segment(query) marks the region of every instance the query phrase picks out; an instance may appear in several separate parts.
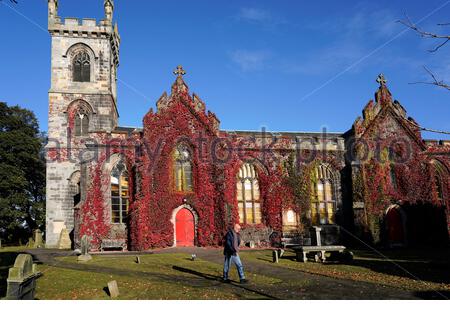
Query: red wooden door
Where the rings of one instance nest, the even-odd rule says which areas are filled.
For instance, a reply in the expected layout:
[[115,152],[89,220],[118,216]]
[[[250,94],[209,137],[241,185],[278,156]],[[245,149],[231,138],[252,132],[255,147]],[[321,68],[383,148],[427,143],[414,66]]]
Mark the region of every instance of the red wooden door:
[[390,243],[393,244],[400,244],[404,242],[404,235],[401,215],[398,209],[397,208],[393,208],[388,211],[386,219],[387,219],[387,224],[388,238]]
[[184,247],[189,246],[194,246],[194,217],[192,213],[187,209],[182,208],[177,214],[176,217],[176,224],[175,228],[176,232],[176,245]]

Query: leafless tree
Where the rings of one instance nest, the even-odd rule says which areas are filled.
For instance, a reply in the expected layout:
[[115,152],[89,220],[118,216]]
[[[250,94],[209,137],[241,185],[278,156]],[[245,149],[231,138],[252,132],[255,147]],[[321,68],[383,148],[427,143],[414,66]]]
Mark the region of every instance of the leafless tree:
[[[399,20],[398,22],[404,25],[417,33],[421,38],[440,40],[440,43],[432,49],[428,50],[431,53],[435,53],[449,42],[450,42],[450,34],[440,34],[427,31],[420,28],[414,23],[411,20],[407,15],[405,20]],[[442,80],[439,80],[432,71],[428,68],[424,66],[425,71],[428,73],[431,79],[430,81],[424,81],[414,82],[413,84],[421,83],[424,84],[434,85],[445,89],[450,90],[450,85],[446,83]],[[437,26],[449,26],[450,23],[441,23]]]

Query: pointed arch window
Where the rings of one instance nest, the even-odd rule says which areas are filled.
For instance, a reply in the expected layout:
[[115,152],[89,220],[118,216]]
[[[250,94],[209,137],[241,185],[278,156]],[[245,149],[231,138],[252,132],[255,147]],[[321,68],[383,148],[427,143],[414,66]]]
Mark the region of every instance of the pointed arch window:
[[86,110],[82,109],[78,110],[75,116],[75,136],[85,136],[88,134],[89,130],[89,114]]
[[129,202],[129,189],[128,172],[122,158],[113,168],[111,172],[111,219],[112,223],[125,223],[128,214]]
[[390,175],[391,185],[394,190],[397,190],[398,188],[397,177],[395,171],[395,167],[392,163],[390,166]]
[[90,82],[91,67],[91,63],[89,54],[87,52],[83,51],[75,55],[73,62],[73,81],[76,82]]
[[189,147],[183,144],[179,144],[176,148],[174,152],[174,167],[175,187],[176,191],[185,192],[189,192],[193,191],[192,165],[192,156]]
[[433,161],[434,167],[434,176],[433,181],[434,179],[435,188],[438,202],[442,202],[444,199],[444,194],[443,189],[444,191],[443,185],[443,181],[442,177],[445,176],[445,170],[441,163],[437,161]]
[[238,173],[237,180],[237,196],[239,217],[240,223],[247,224],[257,224],[261,223],[261,209],[260,192],[257,174],[254,165],[245,162],[241,167]]
[[335,224],[336,197],[335,192],[334,177],[333,173],[327,165],[321,164],[314,169],[312,180],[312,192],[311,215],[313,225],[326,224]]

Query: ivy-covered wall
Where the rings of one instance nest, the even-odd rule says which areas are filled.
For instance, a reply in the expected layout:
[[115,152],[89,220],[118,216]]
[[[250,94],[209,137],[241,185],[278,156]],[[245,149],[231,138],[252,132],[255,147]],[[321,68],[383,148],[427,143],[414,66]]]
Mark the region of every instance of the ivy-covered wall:
[[[308,237],[311,220],[312,184],[315,178],[314,168],[325,162],[334,172],[334,186],[336,222],[351,237],[378,243],[383,239],[385,214],[388,207],[396,203],[405,207],[423,204],[448,207],[448,157],[439,146],[430,147],[422,139],[414,120],[406,117],[406,112],[398,102],[393,100],[386,86],[382,85],[377,92],[375,101],[370,101],[363,111],[364,117],[357,119],[352,129],[344,134],[270,133],[232,132],[219,130],[219,121],[196,94],[191,95],[182,77],[178,76],[169,95],[164,93],[158,101],[156,112],[152,109],[144,116],[142,129],[129,130],[118,128],[110,133],[95,133],[89,156],[96,160],[87,162],[85,194],[77,216],[77,238],[85,234],[91,237],[93,246],[98,249],[103,239],[120,239],[126,242],[129,249],[140,250],[174,245],[174,210],[182,205],[192,209],[196,217],[196,246],[220,246],[228,225],[239,221],[236,187],[236,178],[240,167],[246,162],[251,162],[256,170],[261,196],[262,222],[258,225],[242,225],[246,236],[271,235],[266,245],[279,243],[283,237],[283,212],[291,209],[297,216],[296,233]],[[111,223],[110,192],[110,158],[119,155],[124,158],[129,176],[130,203],[128,220],[122,229]],[[193,190],[188,192],[176,191],[175,185],[173,153],[179,142],[188,146],[192,153]],[[432,160],[441,162],[445,170],[440,172],[445,198],[440,200],[437,195]]]

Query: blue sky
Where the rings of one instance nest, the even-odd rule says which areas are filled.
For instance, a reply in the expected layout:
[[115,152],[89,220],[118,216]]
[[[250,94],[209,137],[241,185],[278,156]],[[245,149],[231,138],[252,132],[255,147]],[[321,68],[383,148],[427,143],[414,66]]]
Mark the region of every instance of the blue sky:
[[[164,91],[169,91],[174,78],[172,70],[181,63],[187,72],[185,78],[192,92],[196,92],[219,117],[222,129],[238,129],[257,130],[263,126],[275,131],[320,131],[323,126],[334,132],[342,132],[348,129],[377,89],[376,76],[382,71],[388,80],[388,85],[395,98],[403,104],[410,115],[425,127],[450,131],[450,92],[433,86],[408,84],[412,82],[429,80],[422,68],[425,64],[440,77],[450,82],[450,44],[432,55],[428,52],[436,43],[431,40],[422,39],[395,21],[404,18],[405,12],[424,29],[450,33],[450,27],[438,27],[435,23],[450,22],[450,1],[439,0],[417,1],[208,1],[172,1],[116,0],[115,18],[118,22],[122,40],[119,72],[118,99],[121,125],[140,126],[143,116]],[[1,85],[0,100],[32,109],[38,117],[42,130],[47,128],[47,95],[50,84],[50,35],[46,32],[47,18],[47,0],[19,0],[19,5],[12,5],[7,1],[0,4],[1,49],[0,54]],[[60,0],[59,16],[103,18],[103,0]],[[450,136],[425,133],[423,137],[449,139]]]

